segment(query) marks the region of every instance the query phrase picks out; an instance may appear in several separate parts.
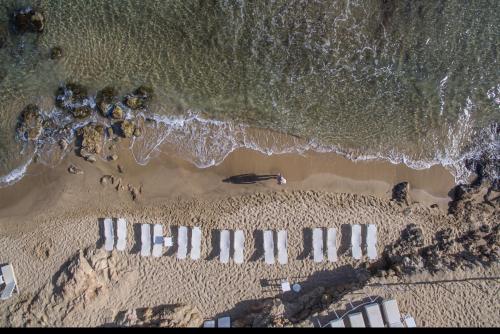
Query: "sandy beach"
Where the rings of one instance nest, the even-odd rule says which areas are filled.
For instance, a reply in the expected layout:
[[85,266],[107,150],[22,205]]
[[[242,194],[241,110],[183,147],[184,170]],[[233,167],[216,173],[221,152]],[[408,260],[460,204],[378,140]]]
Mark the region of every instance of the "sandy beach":
[[[200,170],[180,160],[162,154],[145,167],[137,165],[123,147],[116,162],[98,161],[93,164],[71,154],[56,169],[32,165],[27,175],[15,185],[0,189],[0,262],[14,264],[20,292],[1,304],[2,326],[117,326],[127,310],[160,307],[174,314],[161,326],[200,326],[204,320],[230,315],[236,326],[253,325],[242,319],[252,310],[258,310],[266,300],[281,300],[283,312],[272,319],[283,318],[284,325],[317,326],[334,318],[333,311],[345,309],[346,299],[359,303],[365,294],[375,297],[397,299],[402,313],[411,314],[419,326],[498,326],[497,278],[475,281],[476,288],[469,286],[462,278],[479,277],[499,277],[498,261],[486,266],[458,266],[453,272],[445,270],[433,275],[424,271],[417,275],[379,277],[367,274],[368,259],[354,260],[350,254],[350,224],[377,224],[379,256],[400,239],[402,231],[411,223],[421,229],[424,245],[433,244],[436,231],[449,228],[456,237],[485,224],[494,230],[498,223],[498,208],[479,210],[467,219],[448,214],[449,191],[454,184],[452,175],[440,167],[419,171],[383,162],[353,162],[331,154],[285,155],[267,156],[248,150],[236,151],[219,166]],[[177,226],[199,226],[202,230],[201,260],[177,260],[174,250],[166,250],[161,258],[140,257],[140,224],[161,224],[176,237]],[[311,229],[317,227],[335,227],[338,232],[338,262],[312,262]],[[223,229],[243,229],[246,238],[245,263],[219,263],[219,232]],[[288,231],[288,265],[268,265],[263,262],[262,233],[265,229]],[[125,218],[128,223],[128,239],[126,251],[105,253],[102,221],[104,217]],[[286,176],[288,183],[280,186],[273,180],[250,184],[230,184],[221,180],[243,173],[274,174],[279,172]],[[391,201],[392,186],[399,181],[410,181],[410,202],[408,206]],[[298,317],[298,311],[284,305],[308,298],[331,298],[324,306],[302,307],[309,310]],[[447,287],[443,284],[413,285],[410,290],[387,289],[392,284],[445,279],[458,282]],[[300,296],[283,295],[278,287],[283,278],[302,285]],[[72,164],[78,166],[84,174],[69,174],[67,168]],[[104,175],[113,175],[116,182],[103,184],[101,180]],[[134,201],[127,185],[140,190]],[[359,286],[345,287],[346,282],[364,282]],[[117,184],[124,184],[123,190],[115,190]],[[334,289],[344,285],[343,292]],[[435,299],[436,292],[444,297]]]

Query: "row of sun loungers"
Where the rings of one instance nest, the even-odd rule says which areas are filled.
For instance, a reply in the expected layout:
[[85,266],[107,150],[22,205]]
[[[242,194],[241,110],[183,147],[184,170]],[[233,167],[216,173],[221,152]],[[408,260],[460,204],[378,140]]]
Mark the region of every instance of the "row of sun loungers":
[[5,285],[0,296],[0,300],[6,300],[10,298],[15,290],[19,294],[19,290],[17,284],[16,275],[15,277],[13,266],[10,264],[6,265],[1,267],[0,286]]
[[[220,328],[230,328],[231,326],[231,324],[230,317],[222,317],[217,320],[217,327]],[[215,320],[207,320],[206,322],[205,320],[203,327],[206,328],[215,328],[216,323]]]
[[[172,237],[164,237],[162,224],[155,224],[153,228],[153,244],[152,256],[157,257],[163,256],[163,247],[173,247]],[[314,228],[312,232],[313,261],[319,263],[324,261],[324,237],[323,228]],[[263,236],[264,262],[270,265],[275,264],[275,248],[274,231],[264,229]],[[245,238],[243,230],[236,230],[234,234],[233,247],[233,259],[235,263],[240,264],[244,262],[244,248]],[[288,241],[287,231],[282,230],[277,232],[277,254],[278,262],[283,265],[288,263]],[[366,249],[369,260],[377,260],[376,244],[377,240],[377,229],[375,225],[369,224],[366,230]],[[327,228],[326,237],[327,261],[332,262],[337,262],[337,232],[335,228]],[[184,226],[179,226],[177,238],[177,258],[181,260],[187,258],[188,248],[188,228]],[[353,258],[358,260],[362,259],[361,238],[361,226],[355,223],[351,230],[351,251]],[[220,249],[219,258],[221,263],[229,263],[230,257],[230,230],[221,230],[219,243]],[[191,247],[190,258],[195,261],[201,257],[201,241],[202,235],[200,227],[193,227],[191,233]],[[149,224],[141,224],[141,256],[151,256],[151,232]],[[105,218],[104,223],[105,242],[104,247],[106,251],[112,251],[115,243],[113,224],[112,218]],[[125,250],[127,233],[126,220],[119,218],[117,222],[117,234],[118,240],[116,244],[117,250],[121,251]]]
[[[366,318],[369,327],[376,327],[380,328],[385,327],[407,327],[416,327],[416,325],[413,317],[407,316],[403,319],[406,325],[403,325],[402,318],[398,306],[397,301],[393,299],[386,300],[381,303],[382,309],[382,314],[378,303],[373,303],[364,306]],[[349,320],[350,327],[366,327],[364,318],[362,312],[358,312],[354,313],[350,313],[347,317]],[[330,326],[336,328],[345,327],[345,323],[343,318],[339,318],[329,322]],[[385,325],[383,319],[385,319]]]

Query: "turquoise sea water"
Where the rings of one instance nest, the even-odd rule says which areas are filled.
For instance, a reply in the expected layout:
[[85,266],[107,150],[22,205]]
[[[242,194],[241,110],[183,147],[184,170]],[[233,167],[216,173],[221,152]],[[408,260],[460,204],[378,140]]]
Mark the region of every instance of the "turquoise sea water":
[[[500,69],[499,62],[500,26],[500,1],[398,1],[384,0],[342,1],[248,1],[78,0],[20,1],[0,0],[0,25],[5,30],[6,41],[0,51],[0,183],[6,184],[18,178],[36,150],[17,141],[14,135],[17,116],[27,103],[38,103],[47,114],[54,114],[54,94],[60,83],[75,81],[88,86],[92,94],[107,85],[114,85],[124,94],[143,84],[154,87],[156,98],[147,113],[159,122],[133,145],[132,152],[139,163],[146,163],[160,144],[167,144],[179,155],[201,167],[219,163],[236,147],[250,147],[267,153],[300,152],[309,149],[340,152],[354,159],[382,158],[420,168],[439,163],[447,166],[460,178],[464,177],[463,160],[486,150],[499,153],[498,126],[500,119]],[[47,19],[44,33],[18,35],[9,29],[9,16],[14,9],[29,5],[40,9]],[[58,61],[49,59],[50,47],[63,47],[64,57]],[[270,129],[277,132],[252,133],[248,128]],[[51,155],[47,143],[38,153]],[[51,156],[38,161],[52,163],[58,159]],[[291,140],[283,140],[281,133],[292,135]]]

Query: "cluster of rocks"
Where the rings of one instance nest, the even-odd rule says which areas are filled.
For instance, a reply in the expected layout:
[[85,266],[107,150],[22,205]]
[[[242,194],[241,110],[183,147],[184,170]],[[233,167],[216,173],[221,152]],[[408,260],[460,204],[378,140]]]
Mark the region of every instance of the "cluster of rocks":
[[101,185],[106,186],[112,186],[117,191],[125,191],[125,190],[129,192],[132,198],[132,200],[137,200],[140,195],[142,194],[142,186],[136,187],[131,184],[127,184],[127,186],[126,187],[121,177],[117,177],[113,175],[105,175],[101,177],[100,181]]
[[23,140],[28,141],[33,141],[38,139],[41,135],[43,130],[44,124],[44,120],[41,113],[39,107],[33,104],[29,104],[24,108],[19,117],[16,129],[17,136]]
[[41,11],[34,9],[30,7],[27,7],[14,11],[12,19],[14,28],[16,32],[21,33],[29,33],[27,32],[36,33],[41,33],[44,31],[45,23],[45,18]]

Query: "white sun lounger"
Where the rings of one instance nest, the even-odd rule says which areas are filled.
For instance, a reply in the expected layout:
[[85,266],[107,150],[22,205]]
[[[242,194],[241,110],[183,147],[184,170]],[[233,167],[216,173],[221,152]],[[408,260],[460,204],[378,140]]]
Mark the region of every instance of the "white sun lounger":
[[333,320],[329,322],[330,326],[330,327],[335,328],[345,328],[345,324],[343,319],[342,318],[338,318],[338,319]]
[[106,251],[112,251],[114,246],[114,237],[113,222],[111,218],[105,218],[104,221],[104,230],[105,240],[104,247]]
[[361,312],[356,312],[358,313],[353,313],[348,315],[349,320],[351,327],[356,328],[362,328],[366,327],[364,321],[363,316]]
[[118,251],[124,251],[126,247],[127,233],[127,224],[125,219],[121,218],[120,217],[117,221],[117,235],[118,241],[117,239],[116,247]]
[[312,237],[313,241],[313,258],[314,262],[322,262],[323,260],[323,230],[320,228],[314,228]]
[[361,226],[357,224],[353,225],[352,224],[351,238],[352,258],[360,260],[362,256],[361,245]]
[[365,312],[367,316],[369,327],[384,328],[384,324],[382,316],[379,305],[378,303],[374,303],[365,306]]
[[413,317],[409,315],[408,315],[404,317],[404,322],[407,328],[415,328],[417,327],[415,321]]
[[218,319],[218,327],[221,328],[229,328],[231,327],[230,322],[230,317],[222,317]]
[[151,253],[151,236],[150,225],[148,224],[141,224],[141,256],[149,256]]
[[230,254],[230,231],[228,230],[221,230],[220,235],[220,262],[225,264],[229,262]]
[[186,258],[187,257],[188,237],[188,231],[187,227],[183,226],[179,226],[178,229],[178,235],[177,239],[178,245],[177,254],[177,258],[182,260]]
[[277,236],[278,259],[278,261],[281,265],[287,264],[288,260],[287,245],[287,231],[283,230],[282,231],[278,231]]
[[2,266],[1,270],[2,278],[5,284],[5,287],[0,297],[1,300],[5,300],[9,299],[12,295],[15,289],[18,294],[19,290],[17,286],[17,281],[14,272],[13,267],[11,264],[7,264],[9,265]]
[[191,242],[191,247],[190,256],[192,260],[197,260],[200,258],[201,254],[201,237],[202,235],[200,227],[193,227],[192,229]]
[[241,230],[236,230],[234,233],[234,242],[233,246],[234,250],[234,262],[238,264],[240,264],[244,262],[244,245],[245,239],[244,232]]
[[396,300],[392,299],[388,300],[384,300],[382,303],[382,309],[386,322],[388,325],[388,327],[404,327],[401,321],[401,317],[397,302]]
[[337,256],[336,235],[336,229],[334,228],[328,228],[327,233],[327,253],[328,261],[332,262],[336,262],[337,260]]
[[274,249],[273,232],[269,230],[265,230],[263,233],[264,241],[264,253],[265,263],[269,264],[271,265],[275,263],[274,253]]
[[286,280],[283,280],[281,283],[282,292],[286,292],[291,291],[290,283]]
[[164,242],[163,237],[163,226],[160,224],[155,224],[153,228],[153,248],[152,255],[155,257],[161,257],[163,252],[163,246]]
[[206,328],[215,328],[215,320],[207,320],[206,322],[205,320],[203,327]]
[[377,239],[377,229],[376,225],[372,224],[369,224],[367,228],[366,242],[367,246],[367,254],[369,259],[372,260],[376,260],[377,258],[377,251],[376,247]]

